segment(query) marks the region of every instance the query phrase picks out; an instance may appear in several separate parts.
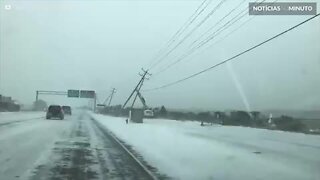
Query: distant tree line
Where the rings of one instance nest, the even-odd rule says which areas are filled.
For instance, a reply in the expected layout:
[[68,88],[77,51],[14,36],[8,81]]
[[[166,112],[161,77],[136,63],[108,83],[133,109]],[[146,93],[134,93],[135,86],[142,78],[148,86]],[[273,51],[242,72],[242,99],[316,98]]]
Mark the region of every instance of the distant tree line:
[[[269,118],[263,115],[261,112],[257,111],[248,112],[244,111],[233,111],[229,112],[217,111],[206,111],[197,113],[193,112],[187,112],[167,110],[163,105],[161,107],[153,109],[155,118],[159,118],[176,120],[185,121],[199,121],[201,125],[209,125],[216,124],[236,126],[242,126],[260,128],[280,130],[286,131],[299,132],[308,132],[308,130],[304,124],[299,120],[289,116],[283,116],[272,119],[272,123],[268,122]],[[115,106],[111,106],[100,109],[100,113],[106,114],[114,116],[120,116],[127,117],[129,113],[130,108],[123,109],[121,105],[117,105]]]
[[128,108],[123,109],[122,106],[123,105],[116,105],[112,106],[108,106],[98,109],[99,112],[103,114],[107,114],[113,116],[124,116],[124,117],[128,116],[129,112],[130,109]]
[[274,119],[274,124],[276,125],[276,129],[287,131],[300,132],[307,132],[308,130],[305,124],[302,123],[301,120],[295,119],[294,118],[289,116],[284,116],[284,115],[282,116]]

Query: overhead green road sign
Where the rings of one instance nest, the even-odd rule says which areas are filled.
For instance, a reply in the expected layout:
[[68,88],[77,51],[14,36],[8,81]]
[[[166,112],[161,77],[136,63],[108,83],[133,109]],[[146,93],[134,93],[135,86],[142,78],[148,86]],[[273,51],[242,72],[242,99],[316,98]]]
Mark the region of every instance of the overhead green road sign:
[[95,98],[95,91],[89,90],[81,90],[80,93],[80,98]]
[[67,92],[68,97],[72,97],[79,98],[80,92],[79,90],[68,90],[68,94]]
[[95,98],[95,91],[89,90],[68,90],[68,94],[67,92],[68,97],[81,98]]

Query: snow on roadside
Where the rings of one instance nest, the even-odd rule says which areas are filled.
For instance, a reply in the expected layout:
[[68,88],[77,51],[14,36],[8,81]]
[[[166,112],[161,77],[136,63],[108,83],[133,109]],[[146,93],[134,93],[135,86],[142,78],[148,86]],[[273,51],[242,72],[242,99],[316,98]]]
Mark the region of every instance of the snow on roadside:
[[31,119],[40,118],[45,116],[45,112],[33,112],[35,111],[25,112],[21,111],[19,112],[0,112],[0,124],[5,123],[16,121],[30,120]]
[[128,144],[132,146],[134,150],[140,153],[149,164],[156,167],[161,173],[165,173],[169,176],[175,179],[220,179],[224,180],[231,179],[267,179],[282,180],[303,179],[316,180],[320,179],[320,136],[269,130],[242,127],[220,126],[216,125],[201,127],[198,122],[185,122],[170,120],[153,119],[145,120],[143,124],[137,124],[131,123],[127,125],[124,118],[113,117],[95,114],[91,115]]

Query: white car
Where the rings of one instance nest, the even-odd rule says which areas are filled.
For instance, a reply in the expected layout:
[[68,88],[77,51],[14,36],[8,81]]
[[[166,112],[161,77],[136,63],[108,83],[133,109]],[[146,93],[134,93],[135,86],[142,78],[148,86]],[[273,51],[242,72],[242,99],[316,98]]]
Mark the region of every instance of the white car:
[[154,117],[154,112],[151,110],[145,110],[144,113],[144,117],[150,118]]

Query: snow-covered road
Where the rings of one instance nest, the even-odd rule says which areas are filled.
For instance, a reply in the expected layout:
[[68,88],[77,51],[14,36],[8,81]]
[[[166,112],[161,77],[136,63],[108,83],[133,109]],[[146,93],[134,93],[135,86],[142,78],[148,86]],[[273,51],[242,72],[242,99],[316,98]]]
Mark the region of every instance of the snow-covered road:
[[59,139],[70,127],[71,121],[67,119],[66,121],[56,121],[58,120],[47,121],[43,118],[45,114],[44,112],[30,112],[26,113],[22,112],[16,113],[0,113],[0,179],[18,179],[29,173],[37,162],[41,160],[42,157],[46,157],[48,152],[52,147],[53,143]]
[[18,113],[0,113],[0,180],[29,180],[68,179],[80,180],[99,179],[150,179],[149,175],[122,149],[109,137],[107,133],[84,112],[75,113],[71,116],[65,116],[65,120],[47,120],[44,118],[45,112],[31,113],[20,112]]
[[253,180],[318,180],[320,179],[320,136],[286,132],[242,127],[223,126],[217,125],[201,127],[198,122],[184,122],[171,120],[151,119],[144,120],[144,124],[125,123],[125,118],[105,116],[103,115],[92,114],[92,116],[105,126],[117,136],[133,148],[136,152],[140,153],[149,164],[155,167],[160,171],[175,179],[204,179],[227,180],[236,180],[240,179]]
[[108,134],[108,129],[121,140],[127,144],[127,148],[134,154],[160,179],[204,179],[233,180],[244,179],[251,180],[255,179],[266,180],[320,180],[320,136],[250,128],[214,125],[201,127],[198,122],[184,122],[171,120],[147,119],[143,124],[125,123],[125,119],[84,112],[78,112],[71,116],[65,116],[65,120],[44,120],[45,112],[20,112],[18,113],[0,113],[0,179],[9,180],[74,179],[78,180],[97,179],[151,179],[136,163]]

